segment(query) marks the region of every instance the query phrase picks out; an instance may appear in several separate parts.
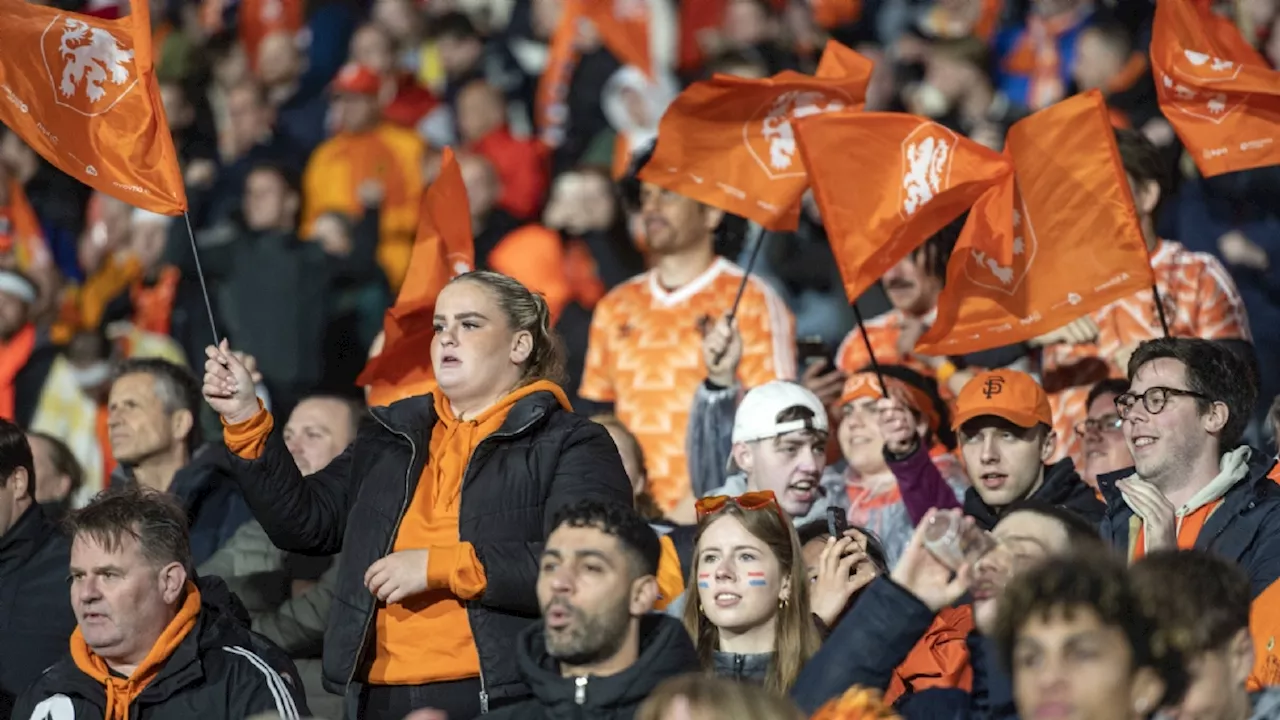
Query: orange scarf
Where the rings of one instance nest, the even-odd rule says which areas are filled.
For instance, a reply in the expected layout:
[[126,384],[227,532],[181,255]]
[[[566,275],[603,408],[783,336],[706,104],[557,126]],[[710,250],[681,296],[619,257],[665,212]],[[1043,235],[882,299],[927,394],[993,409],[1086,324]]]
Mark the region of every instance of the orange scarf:
[[200,593],[194,584],[188,580],[185,590],[187,595],[176,616],[163,631],[144,660],[140,663],[129,678],[119,678],[112,675],[105,661],[88,647],[79,628],[74,631],[70,640],[71,655],[77,667],[84,673],[103,685],[106,690],[106,705],[104,720],[128,720],[130,706],[150,683],[156,678],[170,656],[196,625],[201,603]]
[[141,330],[168,336],[170,329],[173,304],[180,275],[180,271],[175,266],[166,266],[161,269],[158,280],[153,286],[147,287],[144,279],[135,281],[130,291],[130,295],[134,311],[134,325]]
[[27,363],[35,346],[36,334],[35,327],[29,323],[21,329],[6,343],[0,347],[0,417],[16,422],[15,416],[16,410],[16,376]]

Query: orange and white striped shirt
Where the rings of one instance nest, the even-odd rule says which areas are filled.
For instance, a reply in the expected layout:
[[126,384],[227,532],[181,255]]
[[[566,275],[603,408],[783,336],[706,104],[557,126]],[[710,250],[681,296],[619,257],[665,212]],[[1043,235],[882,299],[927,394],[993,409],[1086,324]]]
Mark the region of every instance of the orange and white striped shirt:
[[[1082,441],[1073,430],[1074,425],[1085,419],[1087,394],[1093,385],[1107,377],[1125,378],[1128,370],[1114,365],[1115,355],[1125,347],[1164,335],[1152,293],[1149,288],[1112,303],[1091,315],[1098,328],[1096,343],[1081,345],[1055,345],[1044,348],[1042,357],[1043,385],[1049,394],[1059,441],[1052,462],[1071,455],[1079,465]],[[1221,340],[1231,339],[1252,340],[1245,307],[1233,280],[1224,266],[1211,254],[1190,251],[1177,242],[1161,240],[1151,259],[1153,273],[1163,302],[1171,336]]]
[[[865,322],[866,334],[878,363],[885,365],[905,365],[927,377],[935,377],[934,370],[921,362],[909,353],[905,355],[899,351],[898,345],[906,320],[905,314],[900,310],[893,308]],[[870,358],[859,328],[855,327],[842,342],[837,350],[835,362],[838,368],[847,373],[858,372],[870,365]],[[931,325],[936,319],[936,310],[932,310],[923,318],[925,325]]]
[[[707,377],[701,349],[705,329],[731,310],[744,270],[724,258],[717,258],[705,272],[679,289],[667,291],[660,284],[655,271],[646,272],[614,288],[598,303],[592,319],[586,363],[579,395],[586,400],[614,403],[616,415],[638,439],[646,458],[649,491],[659,505],[668,511],[691,492],[685,456],[685,434],[696,388]],[[779,295],[763,281],[753,276],[748,281],[735,320],[743,341],[743,357],[739,367],[739,380],[748,388],[776,379],[796,378],[794,323],[792,315]]]

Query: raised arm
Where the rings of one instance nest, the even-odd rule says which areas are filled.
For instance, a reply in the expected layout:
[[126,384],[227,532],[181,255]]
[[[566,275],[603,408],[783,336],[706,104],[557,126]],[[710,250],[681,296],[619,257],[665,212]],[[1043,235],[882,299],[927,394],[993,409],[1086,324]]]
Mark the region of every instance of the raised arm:
[[354,499],[355,489],[350,471],[352,451],[350,447],[324,469],[304,478],[284,444],[281,431],[276,430],[274,418],[258,403],[250,373],[232,353],[224,339],[220,347],[208,347],[202,392],[207,402],[222,417],[228,466],[253,514],[276,546],[284,551],[321,555],[336,553],[340,550],[350,503]]

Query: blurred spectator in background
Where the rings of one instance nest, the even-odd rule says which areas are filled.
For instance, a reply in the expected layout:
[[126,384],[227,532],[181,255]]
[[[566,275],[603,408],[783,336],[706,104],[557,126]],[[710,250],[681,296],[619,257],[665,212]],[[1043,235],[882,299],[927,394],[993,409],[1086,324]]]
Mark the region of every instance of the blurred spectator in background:
[[56,522],[68,511],[83,483],[82,468],[66,444],[56,437],[44,433],[28,432],[26,437],[33,455],[33,465],[34,501],[42,506],[47,516]]
[[548,185],[542,148],[536,140],[515,138],[507,126],[505,99],[499,90],[482,80],[474,80],[460,89],[456,97],[456,117],[461,145],[488,160],[495,170],[502,190],[497,202],[501,208],[520,220],[527,220],[535,217],[543,203]]
[[112,486],[134,484],[172,494],[182,505],[189,519],[191,552],[195,565],[202,563],[224,544],[251,515],[238,489],[212,455],[198,452],[201,444],[196,415],[201,409],[198,383],[188,370],[161,360],[135,359],[123,363],[118,369],[110,390],[108,427],[112,452],[119,464],[111,479]]
[[1084,458],[1080,479],[1098,492],[1098,477],[1133,466],[1133,459],[1123,435],[1123,421],[1118,413],[1115,400],[1129,389],[1129,382],[1123,379],[1109,379],[1098,382],[1090,391],[1087,400],[1087,418],[1076,425],[1075,433],[1083,438]]
[[205,224],[211,225],[238,214],[243,196],[245,182],[251,169],[258,163],[273,162],[295,174],[300,174],[305,165],[310,149],[305,147],[295,138],[278,130],[277,110],[269,103],[265,88],[254,80],[245,80],[229,89],[226,94],[227,126],[224,165],[209,195]]
[[[359,285],[380,282],[381,274],[376,262],[380,197],[363,195],[364,213],[358,223],[348,231],[333,227],[342,221],[322,215],[314,225],[314,242],[302,242],[296,235],[300,198],[296,176],[289,169],[263,161],[249,170],[241,202],[243,221],[227,221],[202,233],[198,239],[205,274],[216,283],[223,332],[256,358],[278,412],[288,413],[299,399],[319,385],[325,373],[325,339],[336,304],[341,280]],[[193,258],[186,252],[185,269],[195,273]],[[368,193],[378,186],[373,183],[363,189]]]
[[[1071,71],[1075,88],[1080,92],[1097,89],[1106,96],[1114,126],[1139,130],[1155,141],[1151,134],[1157,132],[1157,125],[1167,124],[1160,112],[1156,99],[1156,91],[1146,54],[1137,47],[1128,28],[1114,20],[1100,20],[1079,32]],[[1155,144],[1162,146],[1168,145],[1172,138],[1171,133]]]
[[328,103],[323,94],[303,87],[301,81],[305,67],[305,61],[294,36],[285,32],[276,32],[267,35],[260,43],[256,76],[264,87],[270,104],[276,109],[278,128],[282,134],[292,138],[307,152],[314,150],[327,136],[326,122]]
[[382,82],[372,70],[356,64],[347,64],[333,83],[333,109],[338,133],[317,149],[308,163],[303,181],[302,237],[312,238],[317,217],[327,212],[341,212],[354,219],[360,217],[364,209],[361,199],[368,183],[378,184],[381,190],[378,260],[393,292],[398,290],[407,270],[414,237],[417,229],[419,204],[422,188],[423,142],[412,132],[382,120],[378,97]]
[[378,97],[383,106],[383,117],[389,122],[411,129],[416,128],[420,120],[438,105],[438,100],[426,89],[419,85],[412,72],[403,68],[399,63],[401,56],[395,38],[388,29],[373,21],[360,26],[351,38],[350,61],[373,70],[382,81]]
[[32,452],[21,430],[8,420],[0,420],[0,585],[5,609],[0,618],[0,717],[9,717],[16,697],[38,678],[44,670],[66,654],[68,641],[75,627],[66,580],[71,546],[35,498],[36,482]]
[[0,418],[8,419],[22,427],[29,427],[49,378],[58,351],[31,321],[31,310],[36,300],[37,288],[25,275],[13,270],[0,270]]
[[1089,0],[1031,0],[1024,26],[1007,28],[999,33],[995,41],[997,63],[997,87],[1015,103],[1033,110],[1043,109],[1067,96],[1071,69],[1077,57],[1077,37],[1090,24],[1095,12],[1094,3]]

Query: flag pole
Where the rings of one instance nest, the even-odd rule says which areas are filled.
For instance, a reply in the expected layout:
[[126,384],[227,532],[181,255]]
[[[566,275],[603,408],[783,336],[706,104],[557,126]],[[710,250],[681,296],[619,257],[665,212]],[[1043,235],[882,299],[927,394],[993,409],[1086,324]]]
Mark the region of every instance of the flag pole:
[[215,322],[210,299],[197,245],[188,212],[184,211],[183,215],[187,228],[195,265],[209,321],[215,347],[219,346],[220,342]]
[[1154,280],[1151,286],[1159,321],[1165,338],[1171,337],[1171,335],[1161,295]]
[[889,397],[885,381],[880,366],[870,342],[860,308],[855,300],[851,305],[854,315],[856,324],[860,333],[869,358],[870,364],[880,384],[882,396],[887,400]]
[[[737,311],[761,249],[764,243],[764,227],[752,223],[749,227],[749,232],[754,239],[755,244],[752,249],[747,265],[744,269],[744,273],[731,308],[726,317],[728,323],[731,328]],[[718,365],[728,351],[728,344],[714,356],[714,364]]]

